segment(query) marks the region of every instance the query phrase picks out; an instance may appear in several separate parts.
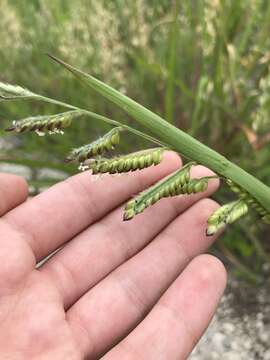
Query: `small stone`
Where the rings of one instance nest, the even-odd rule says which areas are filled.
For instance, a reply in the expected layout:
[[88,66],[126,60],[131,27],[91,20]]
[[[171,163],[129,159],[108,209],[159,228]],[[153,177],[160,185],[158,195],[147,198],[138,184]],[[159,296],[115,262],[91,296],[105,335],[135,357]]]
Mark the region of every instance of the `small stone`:
[[262,270],[266,273],[268,273],[270,270],[270,264],[268,263],[264,263],[262,266]]
[[227,333],[232,333],[235,329],[235,325],[231,323],[224,323],[223,326],[224,331]]
[[4,163],[0,163],[0,172],[7,173],[9,173],[21,176],[25,178],[26,180],[30,180],[32,175],[31,169],[27,167],[28,166],[14,164],[6,163],[2,162]]
[[270,360],[270,350],[268,350],[264,353],[263,357],[264,355],[263,359],[266,360]]
[[252,345],[252,341],[249,339],[248,339],[244,341],[243,345],[245,349],[251,349]]
[[226,335],[220,332],[216,332],[218,333],[215,333],[212,339],[212,341],[214,345],[216,350],[217,350],[221,353],[224,349],[224,343],[226,336]]
[[63,180],[67,178],[68,177],[67,173],[64,172],[60,170],[52,169],[48,168],[44,168],[40,170],[39,170],[37,174],[37,179],[40,180],[52,179],[53,180]]

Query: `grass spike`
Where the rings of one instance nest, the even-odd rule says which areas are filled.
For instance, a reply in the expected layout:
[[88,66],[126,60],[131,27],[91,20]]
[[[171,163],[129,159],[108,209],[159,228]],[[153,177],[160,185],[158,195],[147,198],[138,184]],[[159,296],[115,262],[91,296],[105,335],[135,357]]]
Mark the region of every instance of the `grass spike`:
[[6,83],[0,82],[0,101],[6,101],[22,99],[32,99],[37,97],[39,96],[30,91],[29,90],[17,85],[13,85]]
[[162,198],[174,196],[182,194],[189,194],[205,190],[208,184],[208,180],[203,179],[194,179],[190,180],[190,169],[196,163],[192,162],[187,164],[180,169],[169,175],[154,185],[142,192],[137,196],[133,199],[129,201],[126,205],[124,213],[124,220],[130,220],[136,215],[144,211],[148,207],[156,203]]
[[215,211],[209,218],[207,222],[208,226],[206,231],[206,235],[208,236],[212,236],[219,230],[225,227],[226,227],[227,224],[231,224],[248,213],[248,206],[245,201],[241,200],[238,200],[222,206]]
[[163,155],[165,148],[156,148],[140,151],[135,153],[122,156],[115,157],[110,159],[103,158],[94,160],[90,162],[89,167],[92,171],[93,174],[108,173],[112,174],[119,173],[126,173],[131,171],[140,170],[149,167],[153,165],[156,166],[162,161]]
[[48,115],[40,116],[30,117],[20,120],[15,120],[12,125],[5,130],[11,132],[23,133],[24,132],[36,132],[39,136],[45,135],[46,131],[50,134],[59,133],[63,133],[63,129],[64,129],[70,126],[73,119],[84,114],[84,111],[76,110],[72,110],[74,111],[69,111],[62,113],[52,115]]
[[246,191],[242,188],[229,179],[225,179],[227,184],[233,192],[237,194],[239,198],[246,202],[247,204],[257,212],[264,222],[269,223],[270,217],[270,213],[254,198]]
[[120,140],[120,132],[124,130],[122,127],[115,127],[107,133],[100,138],[91,143],[72,150],[66,159],[67,162],[74,161],[81,163],[83,163],[87,160],[98,155],[100,155],[108,151],[113,150],[115,146],[119,144]]

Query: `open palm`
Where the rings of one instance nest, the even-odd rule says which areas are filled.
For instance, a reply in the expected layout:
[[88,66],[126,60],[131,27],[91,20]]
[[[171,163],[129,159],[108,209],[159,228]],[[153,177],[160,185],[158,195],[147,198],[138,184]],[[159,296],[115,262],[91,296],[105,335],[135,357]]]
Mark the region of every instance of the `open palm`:
[[[23,180],[14,176],[2,174],[0,178],[1,207],[0,268],[0,359],[98,359],[102,357],[107,360],[119,359],[162,360],[185,359],[203,333],[211,318],[224,289],[226,278],[224,267],[218,260],[209,255],[201,255],[214,239],[205,236],[206,219],[218,205],[206,197],[219,186],[216,180],[212,180],[206,193],[163,200],[129,222],[122,222],[122,206],[127,199],[179,167],[179,159],[174,153],[167,153],[161,165],[126,176],[117,177],[105,176],[94,182],[88,172],[76,176],[56,185],[33,199],[26,201],[27,187]],[[193,174],[197,176],[208,175],[210,170],[195,166]],[[56,250],[60,249],[38,269],[35,265]]]

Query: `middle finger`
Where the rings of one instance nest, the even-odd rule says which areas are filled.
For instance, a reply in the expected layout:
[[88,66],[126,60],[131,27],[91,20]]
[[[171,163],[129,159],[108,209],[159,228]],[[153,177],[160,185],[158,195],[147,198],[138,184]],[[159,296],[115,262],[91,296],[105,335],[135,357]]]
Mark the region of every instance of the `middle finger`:
[[[140,216],[135,217],[132,221],[126,222],[122,222],[122,209],[118,208],[109,214],[102,220],[83,232],[69,243],[46,263],[41,270],[49,275],[55,283],[62,296],[65,308],[69,307],[80,297],[87,291],[117,267],[141,250],[145,246],[165,227],[176,217],[201,198],[208,196],[216,190],[218,186],[218,181],[212,179],[206,192],[188,196],[182,196],[171,199],[164,199],[159,203],[148,209]],[[193,169],[192,176],[198,177],[210,175],[213,173],[204,167],[198,166]]]

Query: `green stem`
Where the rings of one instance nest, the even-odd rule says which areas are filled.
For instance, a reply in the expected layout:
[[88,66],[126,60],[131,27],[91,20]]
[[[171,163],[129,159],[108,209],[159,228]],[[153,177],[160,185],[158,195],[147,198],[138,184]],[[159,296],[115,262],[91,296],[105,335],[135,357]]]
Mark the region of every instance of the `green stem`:
[[252,281],[256,283],[259,283],[261,279],[260,278],[259,276],[245,265],[239,261],[239,259],[233,254],[219,241],[218,243],[219,247],[224,254],[233,265],[235,266]]
[[177,39],[177,33],[178,17],[181,3],[180,0],[176,0],[174,8],[174,16],[170,31],[169,40],[169,51],[168,72],[169,76],[168,77],[166,92],[165,97],[165,117],[167,121],[173,124],[174,122],[175,102],[175,98],[174,93],[175,87],[174,78],[175,80],[176,61]]
[[218,153],[179,129],[168,123],[158,115],[152,112],[128,97],[122,94],[108,85],[97,79],[52,56],[51,57],[74,74],[77,78],[85,83],[93,89],[117,105],[135,119],[155,137],[170,148],[197,162],[210,168],[218,174],[230,179],[248,192],[252,196],[270,213],[270,188],[250,174]]
[[247,228],[244,224],[240,224],[240,227],[241,229],[244,233],[246,237],[250,239],[250,240],[253,244],[256,251],[260,258],[267,262],[269,265],[270,263],[270,257],[264,249],[259,239],[258,240],[256,235],[255,235],[252,227]]
[[64,102],[47,97],[39,95],[38,98],[43,101],[51,103],[65,107],[74,110],[79,110],[84,112],[88,115],[93,118],[107,123],[114,126],[120,126],[124,128],[128,131],[140,137],[142,137],[149,141],[159,145],[163,147],[165,146],[165,144],[151,136],[120,122],[87,110],[68,104]]

